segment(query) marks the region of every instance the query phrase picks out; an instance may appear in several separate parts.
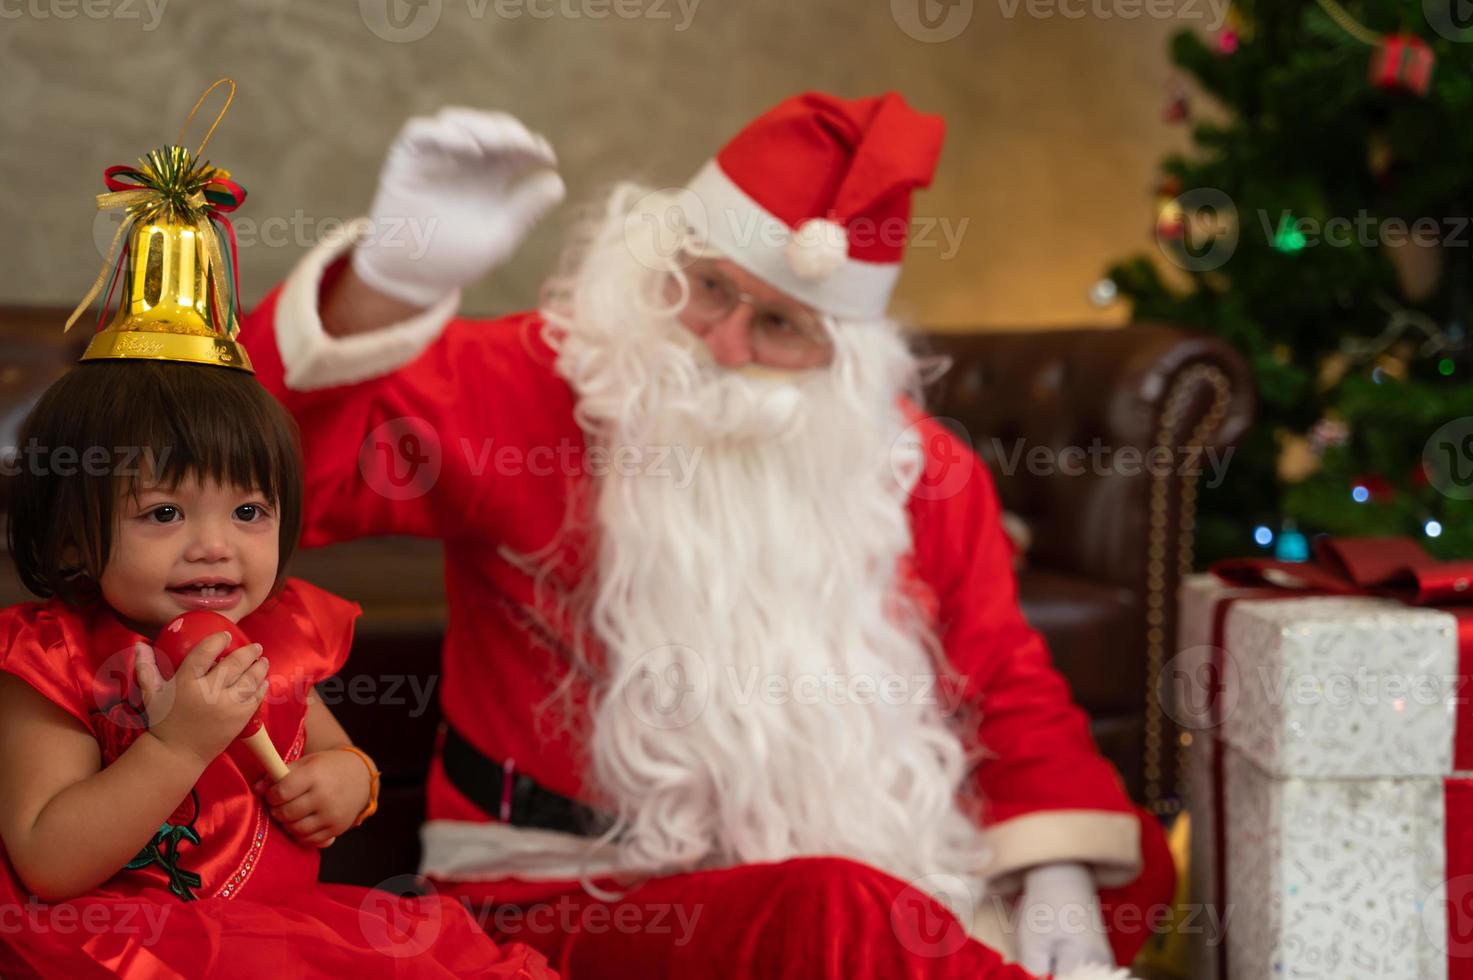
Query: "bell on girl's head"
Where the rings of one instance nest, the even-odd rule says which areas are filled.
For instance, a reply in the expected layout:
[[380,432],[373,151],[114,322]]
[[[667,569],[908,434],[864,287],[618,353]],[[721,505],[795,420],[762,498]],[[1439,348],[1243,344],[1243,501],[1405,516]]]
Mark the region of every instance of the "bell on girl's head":
[[[103,302],[97,329],[81,360],[138,358],[199,363],[253,371],[247,352],[234,340],[238,330],[238,283],[234,233],[228,215],[245,200],[246,190],[226,171],[201,157],[214,125],[194,153],[178,143],[158,147],[133,165],[109,166],[103,174],[108,193],[96,195],[99,210],[121,210],[124,215],[96,281],[66,323],[68,331],[96,298]],[[227,84],[232,98],[235,83],[225,78],[208,88],[194,109],[217,87]],[[117,313],[104,325],[117,292]]]
[[[122,300],[113,321],[94,336],[82,359],[117,358],[147,358],[198,362],[252,370],[246,351],[232,339],[235,323],[218,324],[210,301],[211,251],[203,236],[215,232],[165,216],[149,220],[137,220],[130,231],[126,266],[121,271]],[[225,309],[224,316],[233,319],[233,310]]]

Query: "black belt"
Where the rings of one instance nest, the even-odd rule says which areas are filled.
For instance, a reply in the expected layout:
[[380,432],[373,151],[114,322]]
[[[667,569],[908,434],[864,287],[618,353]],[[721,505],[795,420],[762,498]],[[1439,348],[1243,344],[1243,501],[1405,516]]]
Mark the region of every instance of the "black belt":
[[456,789],[489,816],[514,826],[533,828],[585,836],[598,836],[612,824],[612,817],[542,786],[511,764],[504,766],[481,753],[446,722],[441,759],[447,778]]

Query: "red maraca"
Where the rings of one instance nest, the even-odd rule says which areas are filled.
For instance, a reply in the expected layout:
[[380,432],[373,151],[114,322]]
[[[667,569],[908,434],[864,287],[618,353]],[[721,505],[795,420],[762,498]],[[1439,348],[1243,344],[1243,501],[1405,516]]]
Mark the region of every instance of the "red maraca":
[[[219,613],[207,610],[195,610],[180,615],[163,627],[154,644],[155,649],[168,660],[175,672],[189,651],[210,635],[227,631],[231,637],[225,649],[216,658],[216,663],[233,651],[251,642],[238,625]],[[262,709],[260,705],[237,738],[248,746],[273,781],[278,781],[287,775],[288,769],[263,726]]]

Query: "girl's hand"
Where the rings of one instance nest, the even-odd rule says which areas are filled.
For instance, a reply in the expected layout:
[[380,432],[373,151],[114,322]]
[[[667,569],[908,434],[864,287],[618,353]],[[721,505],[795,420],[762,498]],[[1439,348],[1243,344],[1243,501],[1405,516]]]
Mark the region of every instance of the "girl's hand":
[[243,646],[216,662],[216,658],[230,642],[230,634],[222,632],[207,637],[190,650],[169,680],[162,678],[154,649],[140,644],[134,666],[149,721],[149,731],[166,744],[206,766],[237,738],[267,693],[268,662],[259,643]]
[[253,788],[259,794],[263,794],[276,820],[301,842],[321,848],[329,847],[341,833],[350,828],[369,801],[371,778],[368,768],[354,753],[332,749],[307,754],[289,765],[289,775],[272,785],[267,776],[257,780]]

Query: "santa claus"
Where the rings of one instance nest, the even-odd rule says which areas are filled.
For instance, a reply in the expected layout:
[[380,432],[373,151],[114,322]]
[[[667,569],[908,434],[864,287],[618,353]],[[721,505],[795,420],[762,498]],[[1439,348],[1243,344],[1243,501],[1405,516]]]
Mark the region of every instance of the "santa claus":
[[306,546],[383,533],[442,539],[449,615],[441,691],[445,723],[431,774],[422,871],[437,888],[475,903],[492,932],[539,946],[567,976],[1109,977],[1139,949],[1175,878],[1159,826],[1131,804],[1036,634],[1021,617],[995,490],[980,460],[918,406],[922,364],[886,311],[906,241],[913,190],[929,185],[942,142],[942,119],[913,111],[896,93],[851,101],[813,92],[784,101],[747,126],[682,189],[661,191],[621,182],[582,217],[538,310],[483,322],[456,317],[461,287],[502,263],[564,192],[550,145],[507,115],[453,108],[408,122],[389,153],[370,216],[313,250],[242,330],[260,377],[299,419],[307,464]]

